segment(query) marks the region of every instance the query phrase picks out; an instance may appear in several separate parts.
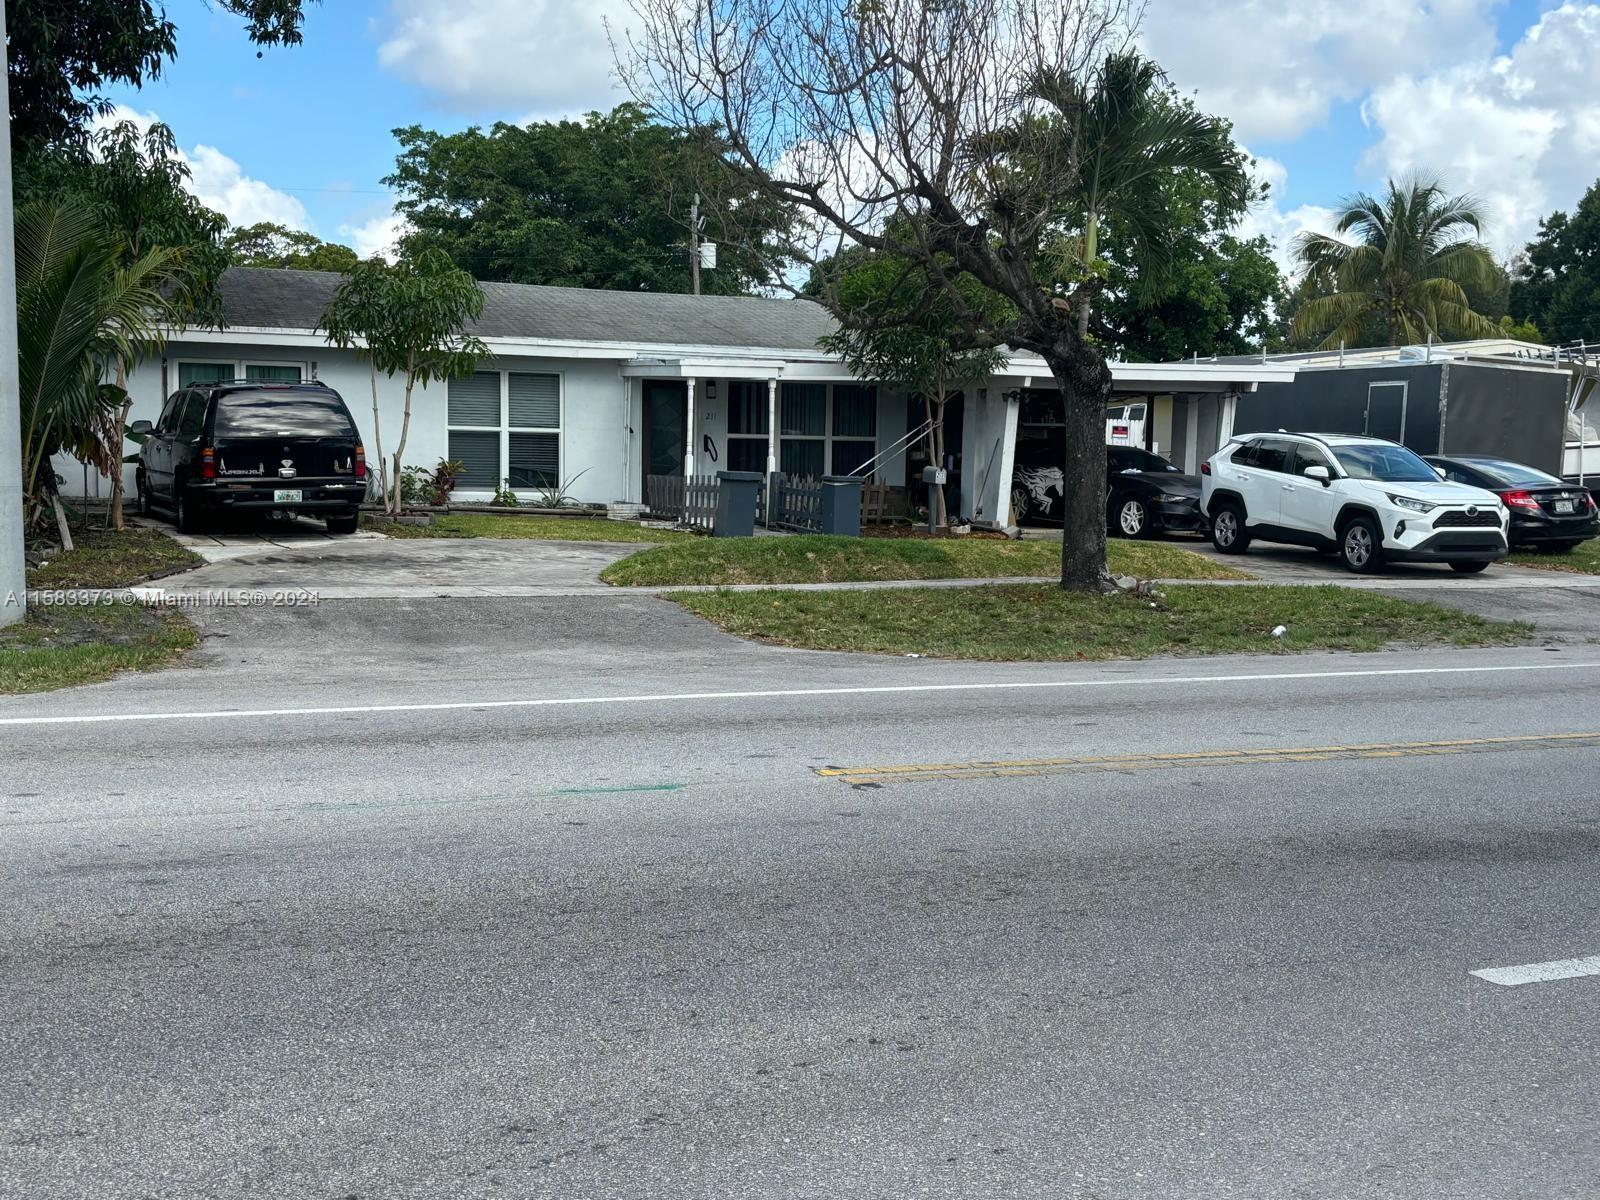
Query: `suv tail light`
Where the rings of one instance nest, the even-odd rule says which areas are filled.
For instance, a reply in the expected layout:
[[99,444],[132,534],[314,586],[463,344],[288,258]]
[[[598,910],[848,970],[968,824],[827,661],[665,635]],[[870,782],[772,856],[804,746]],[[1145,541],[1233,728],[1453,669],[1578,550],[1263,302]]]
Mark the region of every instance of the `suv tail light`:
[[200,449],[200,474],[202,479],[213,480],[217,478],[217,470],[215,448],[206,445]]
[[1536,513],[1543,511],[1537,499],[1529,492],[1525,490],[1512,490],[1498,493],[1502,501],[1509,507]]
[[1200,473],[1204,476],[1211,476],[1211,464],[1209,460],[1205,460],[1200,465]]
[[354,453],[353,476],[358,479],[365,479],[367,472],[367,468],[363,444],[357,444]]
[[1592,512],[1597,510],[1597,505],[1592,493],[1585,492],[1585,497],[1587,501],[1589,509]]

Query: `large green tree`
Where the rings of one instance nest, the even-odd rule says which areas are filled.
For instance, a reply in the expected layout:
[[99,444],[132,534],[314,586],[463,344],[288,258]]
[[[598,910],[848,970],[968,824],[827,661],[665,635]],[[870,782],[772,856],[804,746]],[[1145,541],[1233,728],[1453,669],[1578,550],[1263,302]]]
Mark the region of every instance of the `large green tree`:
[[1489,337],[1499,332],[1496,323],[1471,307],[1466,288],[1492,289],[1499,268],[1481,239],[1485,217],[1479,203],[1467,196],[1449,196],[1437,181],[1421,177],[1390,181],[1382,197],[1361,193],[1341,200],[1333,234],[1306,231],[1297,238],[1295,253],[1316,296],[1301,305],[1292,322],[1295,335],[1321,335],[1321,346],[1360,345],[1376,322],[1389,346],[1420,343],[1431,337]]
[[[6,0],[7,54],[14,152],[81,137],[91,117],[111,110],[102,89],[117,82],[139,87],[145,80],[157,78],[177,51],[177,29],[161,4],[148,0]],[[212,0],[216,7],[244,18],[249,39],[258,45],[291,45],[301,43],[304,0]]]
[[781,208],[746,188],[722,195],[712,156],[700,138],[650,121],[639,106],[625,103],[609,113],[589,113],[584,119],[519,125],[498,123],[486,132],[476,127],[448,135],[412,126],[394,131],[402,147],[394,173],[383,181],[401,192],[397,207],[412,227],[404,243],[410,251],[435,246],[478,279],[578,287],[673,292],[690,291],[689,218],[693,196],[700,191],[707,236],[716,239],[732,205],[741,205],[741,229],[755,228],[755,242],[719,246],[717,268],[701,273],[704,292],[735,295],[771,281],[770,269],[784,224]]
[[[1153,276],[1135,238],[1124,236],[1116,210],[1107,217],[1101,239],[1106,274],[1090,329],[1108,347],[1127,359],[1152,361],[1250,352],[1273,340],[1275,316],[1287,287],[1265,237],[1241,238],[1234,232],[1246,205],[1267,201],[1268,187],[1242,189],[1233,170],[1224,170],[1221,187],[1211,173],[1189,167],[1160,173],[1146,183],[1163,214],[1169,243]],[[1231,146],[1231,127],[1217,119],[1208,133]],[[1188,99],[1169,95],[1167,103],[1193,108]]]
[[1600,183],[1591,185],[1572,212],[1556,211],[1541,221],[1538,233],[1513,264],[1508,308],[1514,317],[1533,322],[1553,343],[1600,342]]
[[231,266],[331,271],[342,273],[351,270],[360,259],[354,250],[342,244],[324,242],[311,233],[270,222],[260,222],[231,229],[223,240],[223,249]]

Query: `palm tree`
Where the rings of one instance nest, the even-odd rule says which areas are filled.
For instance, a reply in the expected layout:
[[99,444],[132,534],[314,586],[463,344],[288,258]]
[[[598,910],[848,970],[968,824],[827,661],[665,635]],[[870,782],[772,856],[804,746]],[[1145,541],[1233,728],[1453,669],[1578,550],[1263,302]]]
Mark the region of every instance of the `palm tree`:
[[1492,285],[1497,267],[1490,250],[1479,240],[1484,222],[1483,208],[1470,196],[1447,196],[1438,182],[1424,177],[1390,181],[1381,199],[1362,193],[1343,199],[1333,235],[1306,231],[1296,239],[1295,254],[1313,288],[1327,293],[1305,302],[1294,316],[1292,328],[1297,336],[1328,329],[1322,347],[1360,343],[1362,324],[1375,321],[1385,328],[1390,346],[1423,342],[1431,336],[1489,337],[1498,332],[1494,322],[1471,309],[1463,285]]
[[121,474],[123,451],[118,414],[127,398],[120,385],[104,382],[107,373],[123,374],[160,341],[169,306],[164,291],[172,281],[179,252],[165,248],[152,249],[122,266],[122,248],[93,210],[76,200],[30,204],[18,211],[15,226],[18,342],[23,490],[30,524],[39,522],[47,506],[53,509],[65,549],[72,546],[50,458],[57,453],[70,453],[108,475]]
[[1065,271],[1080,278],[1075,297],[1080,335],[1088,332],[1091,302],[1097,289],[1100,236],[1106,223],[1113,225],[1128,260],[1136,265],[1139,288],[1155,294],[1167,281],[1174,265],[1178,234],[1168,185],[1182,172],[1201,176],[1221,210],[1242,213],[1253,195],[1245,158],[1232,141],[1227,122],[1202,113],[1172,93],[1159,66],[1134,52],[1110,56],[1087,82],[1064,70],[1035,79],[1030,91],[1054,111],[1047,119],[1056,128],[1057,153],[1072,156],[1078,185],[1059,201],[1065,223],[1081,234],[1057,240],[1049,251]]

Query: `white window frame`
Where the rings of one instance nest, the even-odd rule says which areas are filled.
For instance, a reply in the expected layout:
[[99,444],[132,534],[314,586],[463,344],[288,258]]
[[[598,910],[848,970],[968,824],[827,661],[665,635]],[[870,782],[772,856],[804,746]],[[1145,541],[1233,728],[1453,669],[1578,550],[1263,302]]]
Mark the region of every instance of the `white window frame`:
[[[493,368],[499,376],[499,424],[494,426],[456,424],[449,421],[448,389],[446,395],[446,446],[448,451],[449,434],[453,432],[498,433],[499,457],[497,482],[488,490],[490,494],[509,483],[510,468],[509,457],[510,436],[514,433],[553,434],[557,435],[557,486],[564,482],[567,457],[565,434],[566,396],[565,371],[512,368]],[[558,389],[558,426],[554,428],[523,426],[512,427],[509,422],[509,374],[555,375]],[[543,489],[532,488],[511,489],[520,498],[537,496]],[[470,487],[456,490],[474,494],[486,491],[481,487]]]

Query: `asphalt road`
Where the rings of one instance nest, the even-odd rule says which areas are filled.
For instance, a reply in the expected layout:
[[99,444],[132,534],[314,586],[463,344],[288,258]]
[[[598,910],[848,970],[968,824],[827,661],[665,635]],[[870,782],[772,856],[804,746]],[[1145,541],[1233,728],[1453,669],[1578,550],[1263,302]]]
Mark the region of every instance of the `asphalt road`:
[[1600,736],[1599,720],[1600,646],[1011,667],[812,654],[735,643],[652,599],[416,603],[208,615],[204,670],[184,669],[0,705],[0,1195],[7,1197],[1096,1197],[1539,1197],[1593,1196],[1600,1163],[1599,975],[1499,987],[1470,971],[1600,954]]

